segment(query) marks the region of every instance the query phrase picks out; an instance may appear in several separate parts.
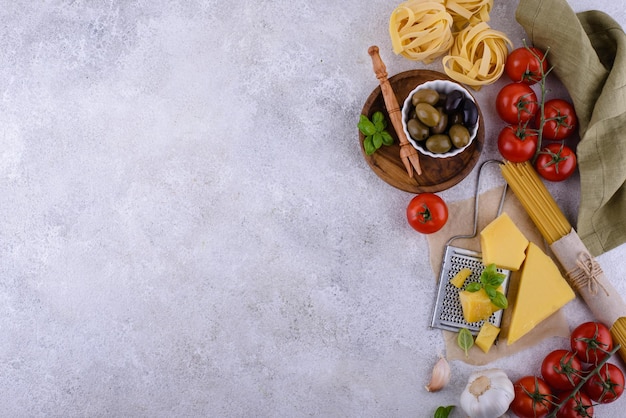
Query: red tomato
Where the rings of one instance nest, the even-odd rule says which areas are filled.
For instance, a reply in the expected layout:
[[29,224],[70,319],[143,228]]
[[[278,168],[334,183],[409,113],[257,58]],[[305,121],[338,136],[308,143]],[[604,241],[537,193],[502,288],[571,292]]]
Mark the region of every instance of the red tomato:
[[583,385],[583,390],[593,401],[601,403],[609,403],[618,399],[622,394],[624,390],[624,385],[625,381],[623,372],[616,365],[606,362],[608,363],[603,364],[597,374],[591,376],[587,382]]
[[543,378],[551,388],[558,390],[569,390],[574,389],[577,384],[582,380],[582,363],[573,352],[566,350],[554,350],[545,357],[541,366],[541,373]]
[[548,71],[548,63],[542,51],[534,47],[523,47],[513,50],[508,56],[505,65],[505,72],[512,81],[517,82],[522,82],[531,85],[541,80],[542,76]]
[[447,221],[448,217],[448,209],[446,204],[438,195],[430,193],[422,193],[415,196],[410,202],[407,208],[407,218],[410,225],[419,232],[426,234],[434,233],[443,227]]
[[557,143],[552,143],[543,148],[540,152],[535,162],[535,168],[540,175],[547,180],[556,182],[565,180],[571,176],[575,170],[577,165],[576,155],[568,146]]
[[604,324],[597,322],[588,322],[581,324],[572,331],[570,339],[571,349],[582,362],[596,364],[607,356],[613,348],[613,341],[609,330]]
[[537,96],[533,90],[527,84],[521,83],[510,83],[501,89],[496,98],[496,109],[501,119],[510,124],[520,124],[525,123],[534,118],[538,108]]
[[[562,406],[557,412],[556,418],[578,418],[593,417],[594,410],[591,399],[583,392],[579,391]],[[566,392],[558,396],[557,404],[563,403],[566,398],[571,395],[571,392]]]
[[[566,101],[561,99],[552,99],[544,103],[544,124],[542,132],[542,136],[549,140],[562,140],[572,135],[577,127],[577,117],[573,105]],[[541,112],[538,112],[535,121],[535,126],[540,127],[541,117]]]
[[545,381],[538,377],[534,376],[525,376],[518,380],[514,385],[514,399],[510,406],[511,411],[521,418],[536,418],[545,417],[553,408],[554,396],[552,390]]
[[537,150],[538,139],[538,135],[536,131],[530,128],[518,125],[508,125],[502,129],[498,137],[497,145],[502,156],[509,161],[514,162],[522,162],[530,160],[535,154]]

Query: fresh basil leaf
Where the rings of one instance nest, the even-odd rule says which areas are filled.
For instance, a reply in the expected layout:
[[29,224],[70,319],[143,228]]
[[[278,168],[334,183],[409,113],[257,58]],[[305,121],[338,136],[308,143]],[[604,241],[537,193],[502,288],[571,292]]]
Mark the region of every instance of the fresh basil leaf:
[[386,131],[382,131],[381,133],[383,140],[383,144],[389,146],[393,144],[394,140],[392,136]]
[[375,132],[377,133],[373,134],[373,144],[376,148],[377,149],[381,147],[383,143],[383,139],[381,134],[379,132]]
[[501,292],[497,291],[495,296],[492,298],[490,297],[491,300],[493,304],[502,309],[506,309],[508,306],[508,301],[505,295]]
[[457,343],[460,348],[464,350],[466,357],[469,356],[468,352],[470,348],[474,345],[474,339],[470,331],[466,328],[462,328],[459,332],[457,338]]
[[505,278],[503,274],[497,272],[496,266],[492,263],[484,269],[482,273],[480,278],[481,282],[485,285],[489,285],[497,287],[502,284]]
[[371,122],[365,115],[361,115],[360,120],[357,126],[362,133],[367,136],[375,134],[377,132],[374,123]]
[[495,264],[496,263],[491,263],[484,268],[483,271],[481,275],[492,275],[496,273],[497,273],[497,268]]
[[373,143],[373,139],[372,135],[370,135],[365,138],[364,143],[364,149],[367,155],[372,155],[376,150],[376,148]]
[[471,282],[473,283],[469,283],[466,287],[465,290],[469,292],[475,292],[479,291],[482,287],[482,286],[480,283],[476,282]]
[[499,273],[496,275],[491,277],[490,280],[490,284],[496,287],[500,286],[504,281],[505,279],[505,275]]
[[489,285],[485,285],[484,288],[487,295],[492,301],[496,296],[497,291],[495,287]]
[[435,410],[434,418],[448,418],[450,414],[454,408],[454,404],[446,407],[442,406],[438,407],[436,411]]
[[381,132],[385,129],[385,126],[384,121],[378,121],[373,123],[376,129],[376,131],[380,133]]
[[371,119],[374,124],[382,123],[384,120],[385,119],[383,114],[381,111],[377,111],[372,115],[372,119]]

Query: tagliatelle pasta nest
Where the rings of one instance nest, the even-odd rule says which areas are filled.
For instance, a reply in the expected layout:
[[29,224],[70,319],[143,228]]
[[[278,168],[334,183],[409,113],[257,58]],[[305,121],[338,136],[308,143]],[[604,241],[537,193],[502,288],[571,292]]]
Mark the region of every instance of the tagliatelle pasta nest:
[[447,10],[450,14],[452,16],[455,29],[460,30],[469,25],[477,25],[478,23],[490,21],[490,12],[493,6],[493,0],[446,0],[446,6]]
[[457,34],[449,54],[442,59],[445,73],[455,80],[478,90],[484,85],[490,84],[498,80],[503,73],[508,53],[508,46],[513,46],[509,38],[503,32],[492,29],[487,23],[483,22],[473,26],[468,26]]
[[392,13],[389,22],[389,30],[394,53],[415,61],[421,61],[428,64],[438,57],[447,53],[443,60],[444,69],[447,75],[458,82],[463,83],[476,90],[499,79],[503,72],[508,53],[508,47],[513,45],[509,38],[502,32],[492,29],[487,23],[490,19],[490,12],[493,6],[493,0],[408,0],[400,4]]
[[410,0],[399,5],[392,13],[389,24],[389,29],[394,53],[400,54],[409,59],[429,63],[449,50],[453,43],[452,26],[453,20],[442,1]]

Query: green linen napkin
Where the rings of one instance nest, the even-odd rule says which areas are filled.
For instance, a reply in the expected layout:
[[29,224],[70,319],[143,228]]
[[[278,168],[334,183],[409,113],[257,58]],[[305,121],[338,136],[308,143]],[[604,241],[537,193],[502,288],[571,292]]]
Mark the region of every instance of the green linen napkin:
[[626,35],[620,25],[605,13],[593,10],[576,14],[565,0],[520,0],[515,17],[528,34],[530,43],[544,50],[549,48],[548,59],[556,74],[571,95],[579,120],[579,131],[581,140],[576,149],[581,180],[581,198],[577,222],[577,232],[592,255],[596,256],[626,242]]

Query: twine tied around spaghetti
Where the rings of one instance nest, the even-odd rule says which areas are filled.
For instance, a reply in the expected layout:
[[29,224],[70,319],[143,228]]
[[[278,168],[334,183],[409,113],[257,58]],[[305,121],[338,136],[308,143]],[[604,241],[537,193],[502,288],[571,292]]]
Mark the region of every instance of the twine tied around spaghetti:
[[576,267],[567,273],[568,276],[573,287],[577,290],[587,287],[590,294],[596,295],[600,287],[608,297],[610,295],[602,284],[599,277],[604,274],[599,263],[587,252],[581,252],[576,261]]

